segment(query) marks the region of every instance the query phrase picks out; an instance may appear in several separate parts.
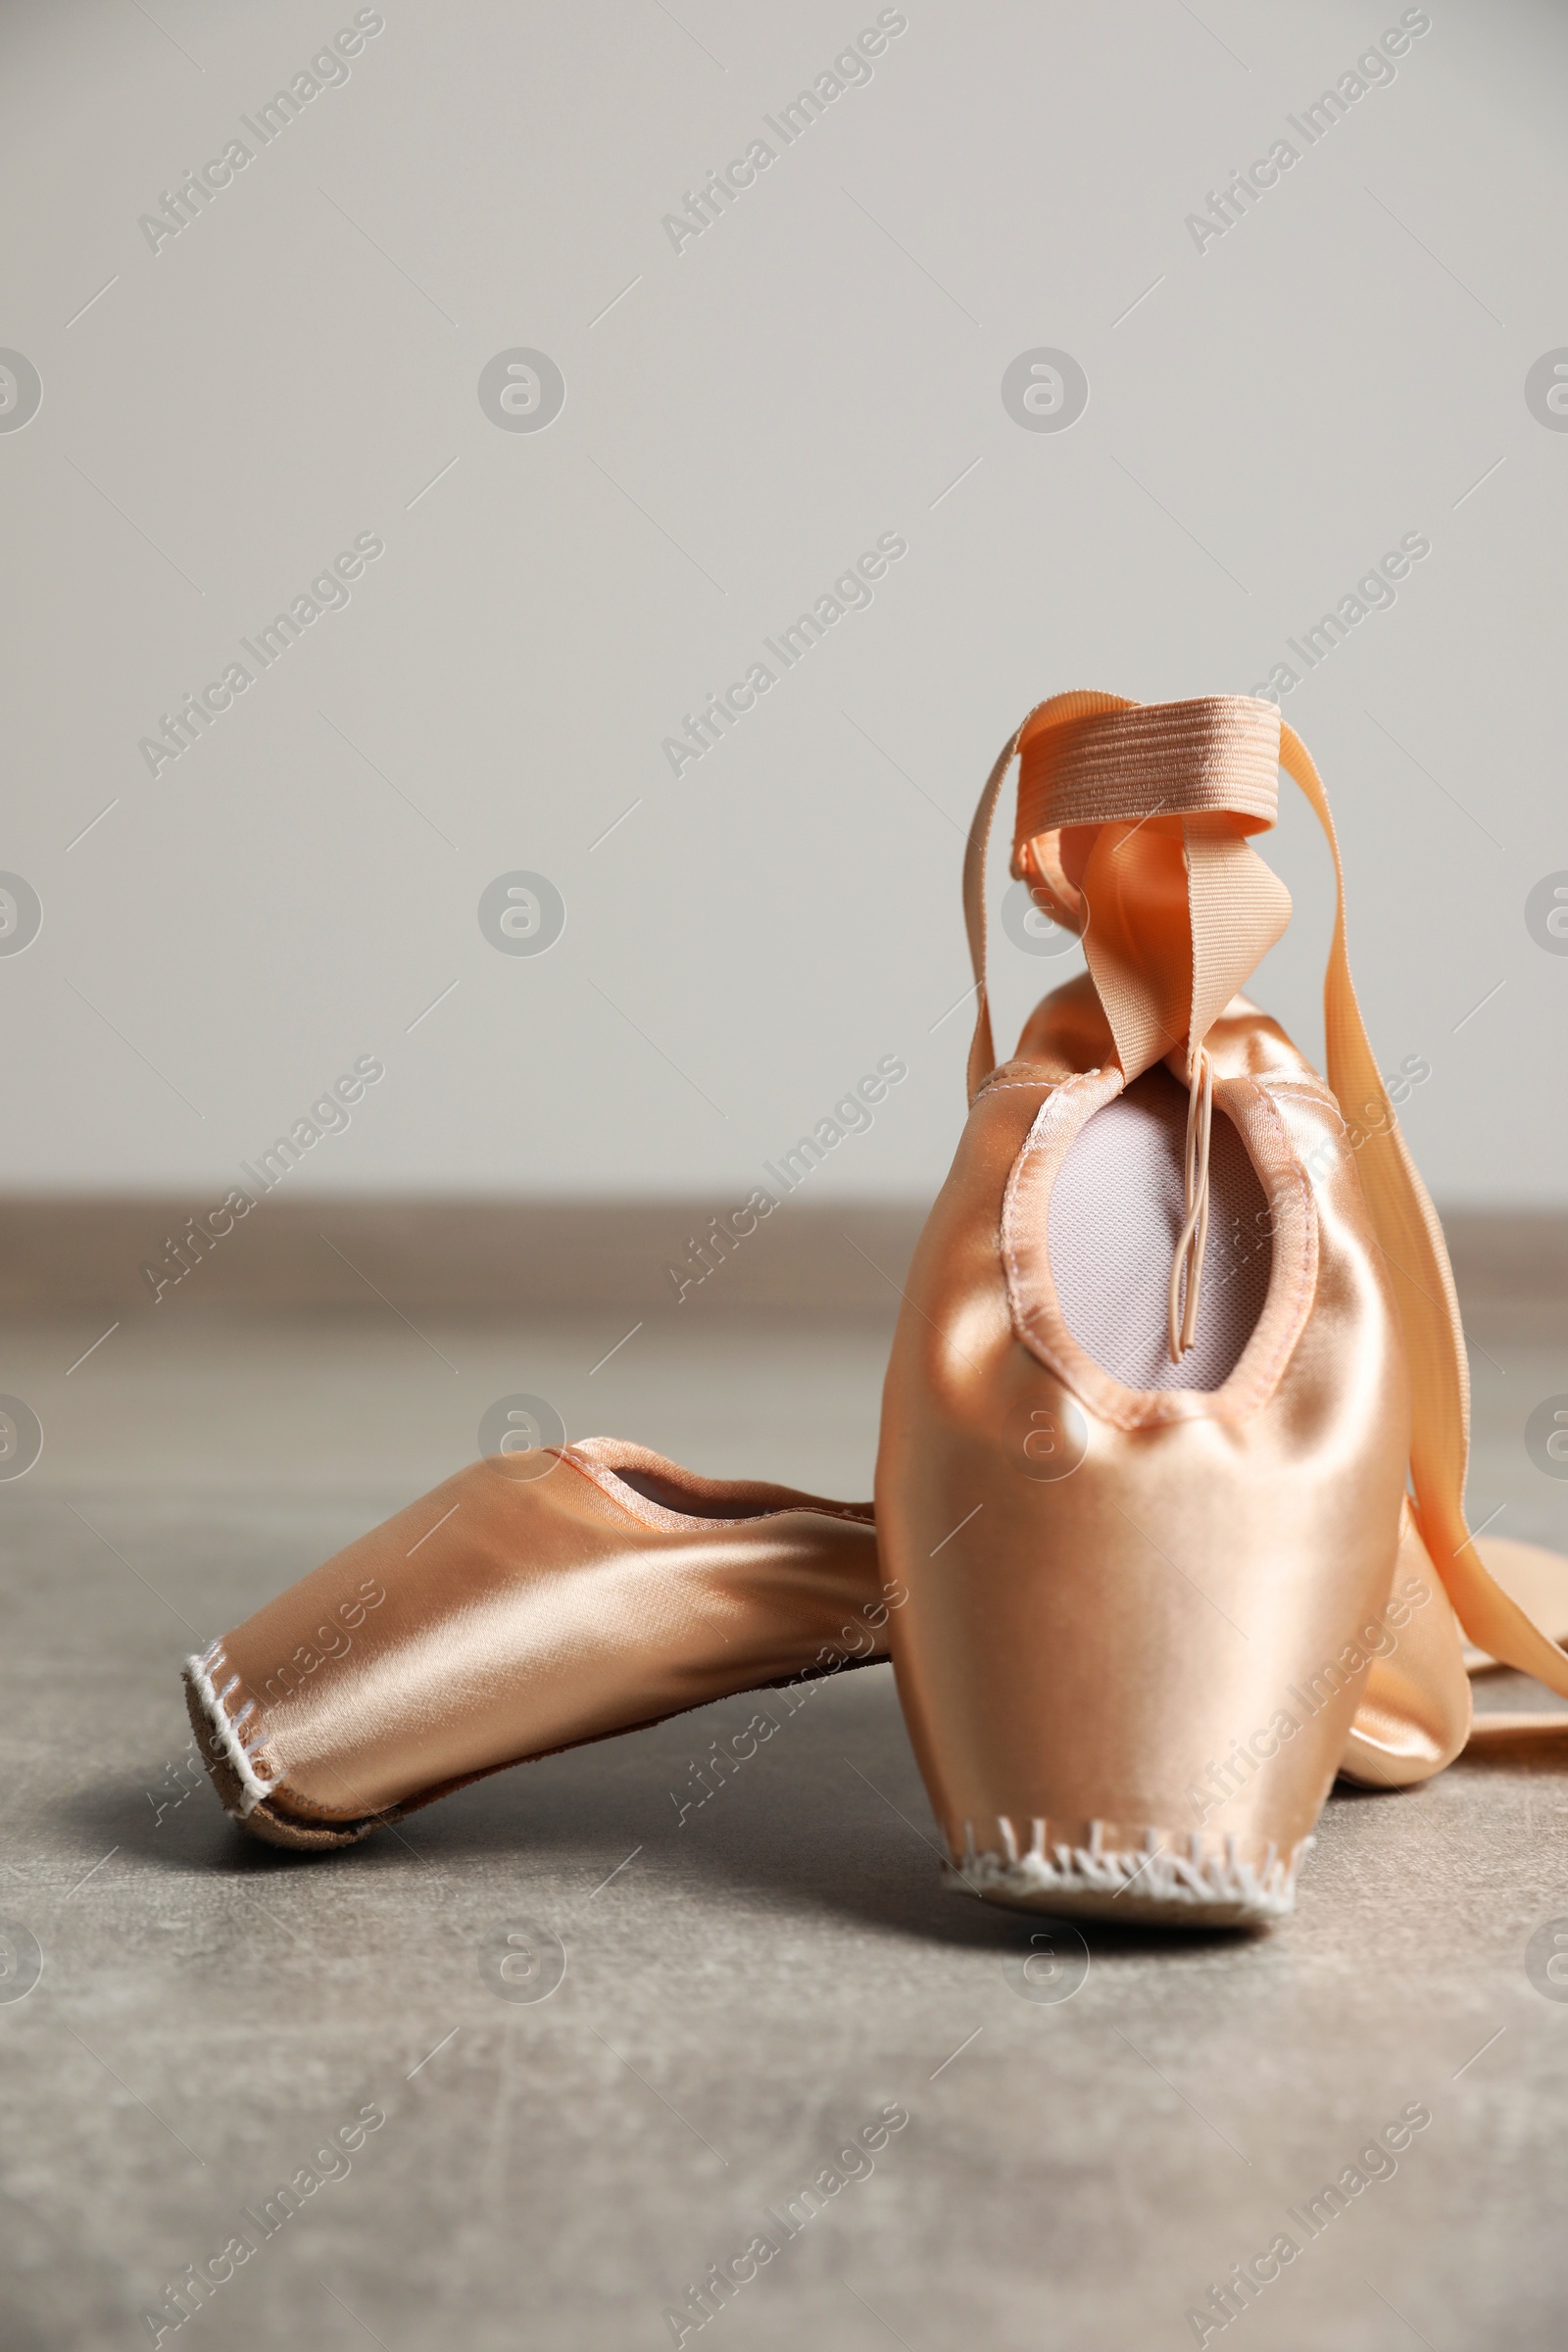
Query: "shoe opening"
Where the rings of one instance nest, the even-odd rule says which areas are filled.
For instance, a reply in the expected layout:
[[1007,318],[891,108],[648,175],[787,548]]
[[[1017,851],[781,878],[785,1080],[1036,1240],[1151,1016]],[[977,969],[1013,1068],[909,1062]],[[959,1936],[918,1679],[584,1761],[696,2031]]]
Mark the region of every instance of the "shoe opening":
[[1188,1094],[1161,1064],[1147,1072],[1091,1118],[1068,1152],[1052,1190],[1049,1216],[1050,1262],[1062,1314],[1077,1343],[1112,1377],[1133,1390],[1216,1390],[1232,1373],[1261,1314],[1273,1263],[1270,1223],[1264,1193],[1242,1137],[1216,1102],[1209,1152],[1209,1215],[1195,1340],[1178,1364],[1170,1360],[1168,1298],[1172,1254],[1184,1225]]
[[674,1478],[641,1467],[615,1466],[612,1475],[644,1498],[667,1510],[691,1517],[719,1520],[730,1520],[763,1516],[778,1510],[776,1501],[751,1499],[742,1489],[731,1489],[716,1496],[689,1488]]

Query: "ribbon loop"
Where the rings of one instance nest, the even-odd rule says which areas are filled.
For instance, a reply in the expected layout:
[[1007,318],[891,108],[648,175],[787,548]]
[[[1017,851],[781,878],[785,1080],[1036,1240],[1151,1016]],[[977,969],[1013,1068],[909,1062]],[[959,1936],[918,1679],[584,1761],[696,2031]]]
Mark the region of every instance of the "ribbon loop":
[[1041,884],[1059,906],[1070,889],[1077,904],[1060,908],[1084,937],[1085,951],[1128,1083],[1186,1039],[1185,1074],[1192,1083],[1206,1031],[1288,925],[1291,900],[1282,883],[1248,846],[1247,835],[1272,826],[1277,816],[1280,717],[1273,705],[1247,697],[1209,697],[1171,705],[1138,706],[1101,696],[1058,697],[1037,709],[1018,733],[1020,767],[1012,870]]
[[[1014,854],[1037,834],[1118,821],[1140,822],[1156,813],[1229,812],[1248,832],[1271,827],[1277,819],[1280,714],[1272,704],[1245,697],[1211,697],[1146,707],[1106,696],[1067,695],[1041,705],[1019,731],[1020,769]],[[1088,702],[1102,707],[1091,710],[1075,708]]]

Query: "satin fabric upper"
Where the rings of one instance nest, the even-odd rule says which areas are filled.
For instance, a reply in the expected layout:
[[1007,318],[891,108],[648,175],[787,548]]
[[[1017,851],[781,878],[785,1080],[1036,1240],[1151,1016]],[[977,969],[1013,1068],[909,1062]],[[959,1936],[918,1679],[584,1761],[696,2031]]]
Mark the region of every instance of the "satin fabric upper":
[[[1238,1838],[1244,1855],[1293,1851],[1311,1829],[1340,1759],[1372,1653],[1399,1637],[1385,1621],[1400,1536],[1409,1407],[1395,1310],[1334,1099],[1274,1024],[1240,999],[1209,1034],[1217,1102],[1243,1132],[1274,1217],[1274,1265],[1263,1317],[1221,1390],[1125,1391],[1077,1347],[1055,1304],[1047,1231],[1051,1180],[1081,1123],[1121,1086],[1093,984],[1085,977],[1047,1001],[1025,1031],[1018,1057],[984,1086],[914,1262],[890,1366],[876,1494],[885,1566],[910,1589],[893,1632],[900,1694],[931,1797],[955,1849],[1004,1850],[1020,1823],[1049,1822],[1046,1843],[1084,1844],[1096,1820],[1107,1844]],[[1084,1457],[1068,1476],[1043,1478],[1029,1441],[1044,1427]],[[1405,1568],[1424,1588],[1405,1619],[1446,1607],[1440,1584],[1412,1553]],[[1251,1760],[1225,1779],[1210,1776],[1240,1742]]]
[[[247,1747],[277,1810],[307,1822],[343,1823],[407,1806],[497,1766],[644,1724],[741,1690],[886,1654],[887,1616],[869,1507],[836,1503],[774,1487],[699,1479],[638,1446],[601,1439],[540,1453],[475,1462],[317,1569],[221,1640],[224,1678],[239,1678],[226,1705],[231,1719],[254,1697],[260,1720],[245,1723]],[[690,1507],[673,1510],[636,1491],[634,1477]]]

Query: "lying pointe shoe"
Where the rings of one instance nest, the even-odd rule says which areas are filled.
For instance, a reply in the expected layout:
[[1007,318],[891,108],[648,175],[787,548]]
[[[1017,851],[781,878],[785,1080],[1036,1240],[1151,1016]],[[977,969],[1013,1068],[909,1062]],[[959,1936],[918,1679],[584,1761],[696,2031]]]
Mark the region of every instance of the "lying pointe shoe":
[[484,1775],[751,1690],[771,1688],[885,1657],[890,1596],[882,1586],[870,1505],[842,1504],[769,1484],[704,1479],[634,1444],[599,1439],[476,1461],[326,1562],[185,1665],[186,1695],[199,1746],[225,1808],[255,1836],[275,1845],[337,1849]]
[[[888,1368],[876,1513],[884,1568],[907,1592],[891,1629],[896,1675],[910,1736],[961,1889],[1022,1908],[1197,1927],[1260,1925],[1291,1908],[1298,1868],[1338,1767],[1382,1787],[1438,1772],[1466,1744],[1472,1708],[1461,1639],[1568,1696],[1568,1658],[1488,1571],[1462,1517],[1468,1388],[1446,1250],[1367,1044],[1346,958],[1343,887],[1325,990],[1329,1084],[1240,989],[1289,920],[1289,895],[1246,841],[1275,821],[1279,763],[1298,782],[1338,854],[1323,789],[1305,750],[1269,703],[1230,697],[1150,707],[1086,692],[1042,704],[1009,742],[984,790],[965,859],[965,910],[978,990],[968,1126],[917,1250]],[[1015,753],[1021,760],[1013,869],[1083,942],[1089,971],[1044,1002],[1009,1064],[996,1069],[985,988],[984,858],[996,801]]]

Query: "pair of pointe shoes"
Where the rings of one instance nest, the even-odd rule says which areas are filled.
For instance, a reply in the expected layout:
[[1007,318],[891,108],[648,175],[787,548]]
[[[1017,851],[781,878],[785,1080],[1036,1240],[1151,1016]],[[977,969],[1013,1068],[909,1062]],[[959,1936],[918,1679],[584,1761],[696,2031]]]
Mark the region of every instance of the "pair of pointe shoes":
[[[1327,1082],[1240,990],[1289,921],[1289,897],[1247,841],[1273,822],[1283,763],[1337,845],[1316,768],[1271,704],[1234,697],[1148,707],[1084,692],[1043,703],[1008,741],[983,794],[965,859],[965,911],[979,993],[967,1126],[917,1250],[887,1374],[875,1510],[763,1484],[703,1479],[636,1446],[605,1438],[475,1462],[323,1565],[186,1665],[191,1717],[220,1797],[254,1835],[296,1848],[341,1847],[482,1775],[740,1692],[892,1656],[909,1735],[961,1888],[1020,1908],[1191,1926],[1260,1925],[1292,1907],[1298,1866],[1336,1773],[1385,1788],[1429,1778],[1467,1745],[1568,1728],[1568,1716],[1472,1716],[1467,1669],[1504,1662],[1568,1697],[1568,1561],[1522,1544],[1470,1538],[1462,1512],[1468,1408],[1463,1343],[1444,1243],[1366,1039],[1346,960],[1343,891],[1326,984]],[[984,868],[993,811],[1014,756],[1020,760],[1013,872],[1083,942],[1088,971],[1040,1004],[1008,1064],[996,1067],[985,989]]]

